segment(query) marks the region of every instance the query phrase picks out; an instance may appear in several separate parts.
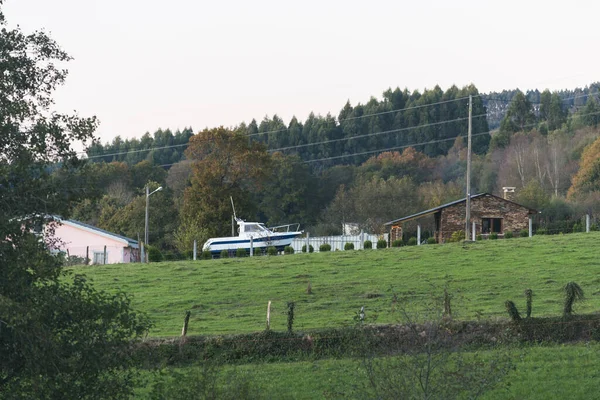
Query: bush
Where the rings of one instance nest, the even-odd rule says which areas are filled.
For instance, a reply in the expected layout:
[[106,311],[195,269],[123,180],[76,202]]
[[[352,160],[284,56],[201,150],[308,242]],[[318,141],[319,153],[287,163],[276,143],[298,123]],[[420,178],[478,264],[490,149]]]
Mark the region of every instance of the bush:
[[479,241],[483,240],[483,236],[480,234],[479,234],[476,236],[476,240]]
[[409,238],[408,242],[408,246],[413,246],[417,245],[417,239],[416,237],[413,237]]
[[377,242],[377,246],[376,244],[377,249],[385,249],[387,246],[387,241],[383,239],[379,239]]
[[163,261],[163,255],[161,251],[156,247],[152,246],[146,246],[146,250],[148,254],[149,263],[150,262],[158,262]]
[[598,225],[594,223],[595,224],[591,224],[590,227],[590,231],[598,231],[599,229]]
[[506,239],[514,238],[513,237],[513,232],[511,231],[507,231],[509,232],[505,232],[504,237]]
[[[314,247],[311,245],[309,245],[309,252],[312,253],[314,252]],[[303,245],[302,248],[302,252],[305,253],[306,253],[306,245]]]
[[535,233],[535,234],[540,235],[545,235],[547,232],[545,228],[539,228]]
[[267,255],[272,256],[276,256],[278,253],[277,249],[275,247],[271,246],[267,248]]
[[228,258],[229,256],[229,252],[226,250],[222,250],[220,254],[220,257],[223,258]]
[[326,243],[320,245],[319,250],[321,252],[327,252],[331,250],[331,245]]
[[240,258],[242,257],[246,257],[248,255],[245,249],[243,248],[238,248],[236,251],[236,257]]
[[433,237],[429,237],[427,240],[427,244],[437,244],[437,242],[435,238]]
[[345,243],[344,248],[344,250],[354,250],[354,244],[352,243]]
[[392,242],[392,247],[401,247],[403,245],[403,241],[401,239],[397,239]]
[[202,259],[212,259],[212,253],[210,251],[206,250],[204,251],[202,251],[201,256]]
[[447,241],[452,242],[459,242],[465,239],[465,232],[461,230],[453,232],[449,240]]
[[372,242],[370,240],[366,240],[363,245],[363,248],[366,249],[372,249]]
[[192,260],[193,258],[193,250],[188,250],[183,253],[184,260]]
[[498,239],[498,234],[494,232],[493,234],[492,232],[489,236],[489,239],[494,240]]
[[293,247],[289,246],[286,246],[284,249],[284,254],[294,254],[294,250]]
[[524,229],[520,231],[520,237],[528,237],[529,235],[529,231],[525,229]]

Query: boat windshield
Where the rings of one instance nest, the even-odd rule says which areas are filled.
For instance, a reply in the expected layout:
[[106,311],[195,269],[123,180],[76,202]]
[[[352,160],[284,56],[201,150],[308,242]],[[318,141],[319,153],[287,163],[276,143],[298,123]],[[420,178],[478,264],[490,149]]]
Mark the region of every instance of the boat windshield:
[[265,231],[265,227],[261,224],[245,224],[244,229],[245,232],[248,233],[261,232]]

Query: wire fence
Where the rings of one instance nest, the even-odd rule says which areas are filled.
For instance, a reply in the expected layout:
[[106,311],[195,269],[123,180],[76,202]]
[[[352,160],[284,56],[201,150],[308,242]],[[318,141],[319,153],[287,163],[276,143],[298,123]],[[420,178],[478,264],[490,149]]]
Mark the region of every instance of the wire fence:
[[290,245],[294,250],[294,252],[301,252],[312,246],[315,252],[321,251],[321,246],[327,244],[330,246],[330,251],[340,251],[345,250],[347,244],[351,244],[353,250],[361,250],[365,248],[364,245],[367,241],[371,242],[373,249],[376,249],[378,240],[382,240],[388,241],[388,234],[379,235],[362,233],[358,235],[347,235],[331,236],[311,237],[307,233],[307,237],[294,239]]

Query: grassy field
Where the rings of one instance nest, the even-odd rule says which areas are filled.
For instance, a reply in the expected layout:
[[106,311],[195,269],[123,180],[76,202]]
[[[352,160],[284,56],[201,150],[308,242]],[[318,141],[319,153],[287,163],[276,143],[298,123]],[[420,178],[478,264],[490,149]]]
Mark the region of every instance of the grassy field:
[[[418,313],[432,297],[441,295],[446,284],[453,297],[453,312],[461,319],[505,317],[504,300],[511,299],[524,311],[523,291],[529,287],[534,291],[533,316],[560,315],[562,305],[562,287],[571,280],[582,285],[588,300],[576,306],[577,312],[592,312],[600,308],[600,259],[596,253],[600,239],[600,233],[578,234],[534,237],[459,244],[430,245],[379,250],[334,252],[250,258],[78,267],[72,268],[73,272],[86,274],[98,289],[109,291],[122,290],[132,295],[134,307],[147,313],[156,324],[149,336],[159,337],[179,335],[186,309],[192,311],[188,334],[223,334],[252,332],[264,329],[267,301],[273,301],[272,329],[284,330],[286,326],[286,302],[296,301],[296,330],[342,326],[353,323],[353,318],[361,306],[365,306],[367,318],[377,317],[376,323],[394,323],[399,319],[392,309],[393,293],[405,300],[406,308]],[[312,295],[305,292],[309,281],[312,287]]]
[[[502,384],[494,390],[483,395],[482,399],[496,399],[500,400],[521,399],[539,400],[554,399],[586,399],[595,398],[600,391],[600,371],[599,366],[600,344],[578,344],[555,346],[535,346],[510,350],[516,369],[507,376]],[[355,388],[367,385],[367,379],[365,371],[358,360],[346,359],[308,362],[254,364],[235,367],[237,376],[243,377],[260,390],[262,399],[335,399],[358,398]],[[147,379],[146,386],[138,389],[138,398],[147,397],[153,379],[151,373],[146,373]],[[223,376],[235,368],[226,367]],[[187,368],[178,370],[189,373],[192,369]],[[357,391],[364,394],[364,389]]]

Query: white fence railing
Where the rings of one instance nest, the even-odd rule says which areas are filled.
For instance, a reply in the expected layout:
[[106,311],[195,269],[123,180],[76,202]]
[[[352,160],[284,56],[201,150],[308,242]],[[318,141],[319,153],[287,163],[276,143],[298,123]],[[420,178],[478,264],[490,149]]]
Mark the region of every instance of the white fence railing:
[[302,252],[302,247],[306,245],[313,246],[315,252],[319,252],[319,249],[322,244],[330,244],[332,252],[338,250],[343,251],[346,243],[352,243],[355,250],[364,249],[364,242],[368,240],[372,242],[372,248],[376,250],[377,241],[381,239],[388,240],[388,234],[379,235],[362,233],[358,235],[351,235],[329,236],[316,237],[300,238],[294,239],[291,244],[291,246],[295,252]]

